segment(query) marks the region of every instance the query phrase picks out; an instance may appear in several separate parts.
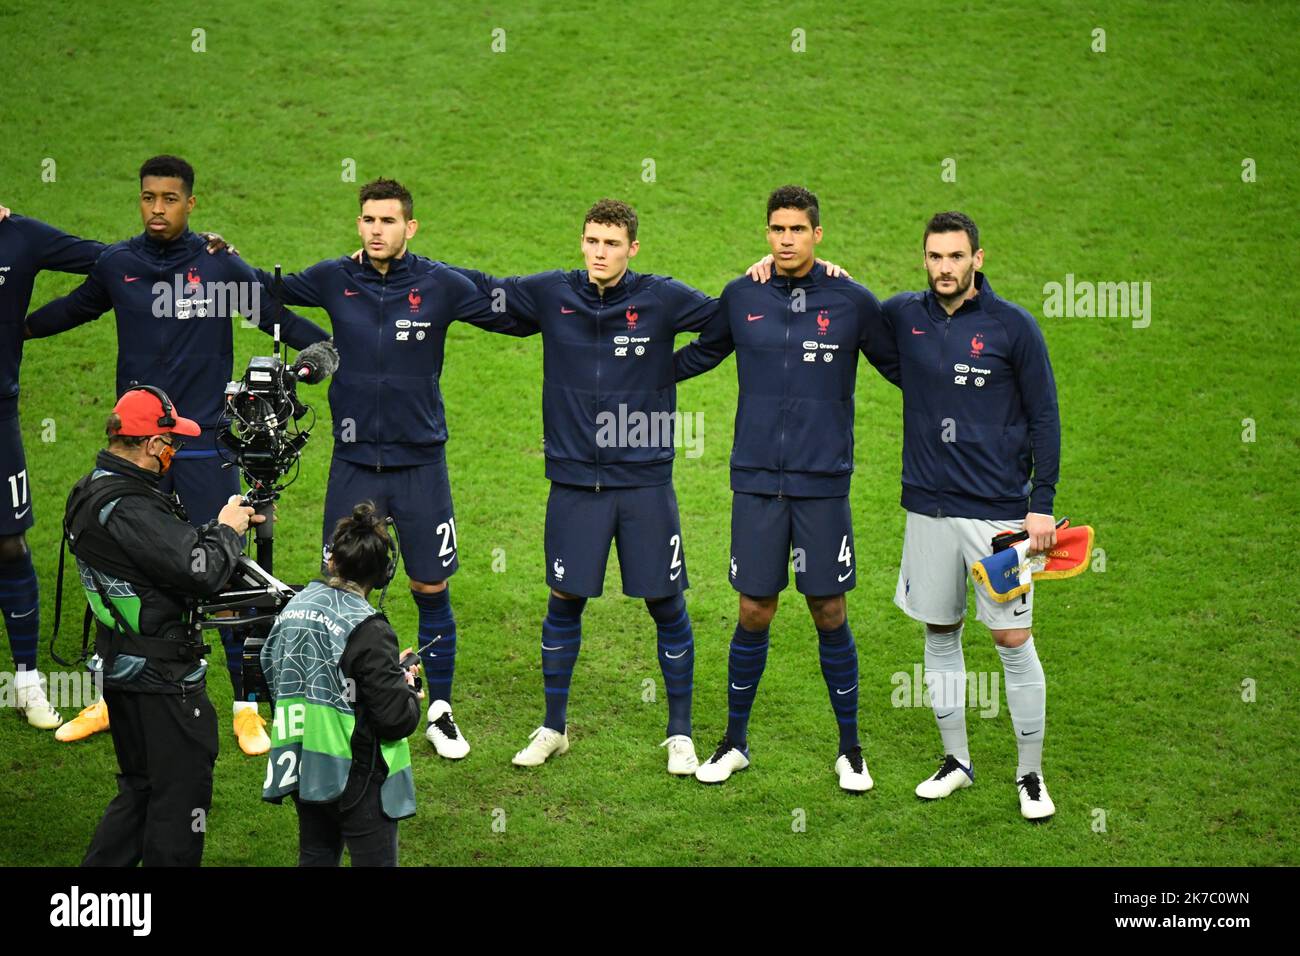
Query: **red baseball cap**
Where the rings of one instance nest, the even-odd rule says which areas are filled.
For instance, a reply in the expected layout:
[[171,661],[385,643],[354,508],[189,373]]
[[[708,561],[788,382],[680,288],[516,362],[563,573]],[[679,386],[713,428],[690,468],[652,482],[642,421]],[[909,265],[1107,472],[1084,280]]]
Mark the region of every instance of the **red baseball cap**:
[[114,412],[121,419],[121,426],[115,434],[130,437],[139,437],[173,433],[183,436],[196,437],[201,434],[200,426],[192,420],[178,416],[174,407],[161,389],[145,386],[136,386],[125,392],[114,407]]

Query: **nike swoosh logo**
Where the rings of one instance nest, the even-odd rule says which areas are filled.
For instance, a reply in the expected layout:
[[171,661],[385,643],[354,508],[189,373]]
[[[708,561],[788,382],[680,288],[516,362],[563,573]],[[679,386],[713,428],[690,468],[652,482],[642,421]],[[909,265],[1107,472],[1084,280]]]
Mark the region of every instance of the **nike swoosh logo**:
[[858,687],[858,683],[854,683],[856,684],[846,690],[836,690],[837,695],[844,695],[850,693]]
[[837,581],[842,582],[846,579],[853,574],[853,569],[851,569],[843,575],[837,576]]
[[344,296],[349,297],[359,295],[359,291],[344,289]]
[[731,685],[732,689],[740,691],[746,690],[751,688],[755,685],[751,684],[743,687],[738,686],[733,683]]
[[572,314],[577,310],[561,307],[560,311],[563,314]]
[[454,553],[452,556],[445,560],[441,562],[443,567],[447,567],[456,558]]
[[679,569],[670,575],[670,580],[675,580],[679,577],[681,573],[681,569]]
[[936,719],[940,720],[945,719],[955,713],[955,711],[942,715],[937,715]]
[[22,614],[14,613],[9,616],[13,619],[17,619],[24,618],[33,614],[36,610],[35,607],[27,612]]
[[130,283],[133,282],[138,281],[139,277],[133,277],[124,274],[124,282]]
[[1030,732],[1021,732],[1021,736],[1029,736],[1034,734],[1038,732],[1036,731],[1032,731]]
[[927,332],[923,330],[917,330],[914,326],[911,330],[912,334],[917,335],[923,335]]
[[682,652],[677,655],[673,655],[665,651],[665,657],[672,659],[678,659],[685,655],[688,649],[684,649]]
[[30,511],[31,507],[30,505],[24,509],[20,512],[15,512],[15,520],[21,519],[23,517]]
[[1018,610],[1013,611],[1013,616],[1019,616],[1027,612],[1030,609],[1026,607]]
[[553,651],[562,649],[562,646],[553,647],[549,647],[543,644],[541,649],[546,650]]
[[752,322],[760,319],[765,316],[762,314],[755,315],[747,313],[747,320]]

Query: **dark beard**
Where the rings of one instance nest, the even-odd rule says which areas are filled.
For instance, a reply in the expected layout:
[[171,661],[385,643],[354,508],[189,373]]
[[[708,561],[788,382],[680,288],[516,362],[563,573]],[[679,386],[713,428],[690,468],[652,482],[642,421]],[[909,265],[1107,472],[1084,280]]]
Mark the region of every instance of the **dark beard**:
[[969,270],[964,280],[957,278],[957,289],[951,294],[939,293],[936,287],[936,282],[927,271],[927,281],[930,289],[940,299],[947,302],[953,302],[961,299],[973,285],[975,270],[973,265]]

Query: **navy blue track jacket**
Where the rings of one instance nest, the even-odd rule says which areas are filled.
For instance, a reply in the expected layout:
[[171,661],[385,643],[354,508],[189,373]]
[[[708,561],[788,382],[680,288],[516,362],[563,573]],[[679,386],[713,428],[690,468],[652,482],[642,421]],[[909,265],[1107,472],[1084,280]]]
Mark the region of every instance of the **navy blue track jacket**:
[[[283,296],[286,304],[321,307],[329,313],[341,362],[328,387],[335,441],[334,454],[343,460],[370,467],[396,467],[437,462],[448,437],[440,385],[446,335],[452,321],[464,320],[484,329],[514,335],[532,334],[536,329],[521,325],[503,310],[494,311],[490,300],[473,283],[443,263],[408,253],[391,261],[387,274],[378,273],[366,256],[361,264],[347,257],[324,261],[283,279]],[[268,284],[274,280],[265,273],[259,273]]]
[[186,441],[186,449],[215,449],[215,430],[223,414],[225,385],[231,380],[233,361],[232,318],[238,314],[257,319],[259,328],[270,334],[279,321],[283,340],[296,349],[329,338],[328,333],[302,317],[274,308],[270,289],[262,286],[254,269],[240,258],[226,253],[208,254],[204,238],[188,230],[173,240],[161,243],[144,233],[109,246],[98,258],[84,283],[69,294],[42,307],[26,319],[34,338],[52,335],[91,321],[110,310],[115,311],[118,332],[117,391],[118,396],[134,381],[163,388],[181,414],[200,423],[204,436]]
[[18,215],[12,215],[0,223],[0,421],[9,419],[18,413],[19,378],[25,332],[24,324],[32,293],[36,274],[43,269],[84,275],[88,273],[105,247],[102,243],[69,235],[38,220]]
[[1028,311],[997,296],[982,272],[974,277],[978,294],[948,316],[931,291],[900,293],[884,303],[884,315],[900,357],[904,410],[904,432],[901,504],[908,510],[923,515],[1022,520],[1028,512],[1052,515],[1060,458],[1060,423],[1055,382],[1043,334]]
[[[626,272],[617,284],[600,292],[584,270],[553,271],[501,280],[473,270],[459,269],[484,292],[499,296],[510,314],[542,331],[544,352],[543,413],[547,478],[555,482],[594,489],[653,486],[670,482],[674,457],[673,416],[677,408],[672,352],[675,334],[703,329],[717,313],[718,301],[670,277]],[[634,437],[638,421],[648,422],[643,441],[618,439]]]
[[380,274],[366,255],[361,263],[347,258],[329,259],[284,278],[282,295],[289,306],[316,306],[328,311],[340,362],[329,387],[330,412],[334,417],[334,454],[341,459],[374,468],[426,464],[437,461],[447,438],[447,422],[439,386],[448,327],[458,319],[493,332],[527,336],[537,331],[503,311],[494,311],[491,300],[449,265],[409,253],[391,261],[387,274]]
[[845,277],[830,278],[819,263],[805,276],[797,278],[775,275],[764,285],[743,276],[725,286],[718,315],[698,339],[676,352],[676,376],[679,381],[712,369],[735,350],[739,389],[731,463],[731,487],[735,492],[796,497],[836,497],[848,494],[854,462],[853,449],[854,395],[859,351],[891,382],[898,382],[897,359],[876,297],[865,287]]

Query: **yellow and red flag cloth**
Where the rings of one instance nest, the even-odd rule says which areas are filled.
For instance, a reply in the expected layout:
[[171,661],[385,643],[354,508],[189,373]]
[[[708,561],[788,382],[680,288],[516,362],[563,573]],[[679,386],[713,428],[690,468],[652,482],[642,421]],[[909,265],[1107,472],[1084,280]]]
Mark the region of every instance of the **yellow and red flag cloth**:
[[976,581],[995,602],[1002,603],[1009,602],[1030,590],[1033,580],[1069,578],[1082,573],[1088,566],[1094,542],[1094,531],[1090,526],[1070,527],[1068,519],[1063,519],[1057,525],[1057,543],[1045,554],[1029,555],[1029,540],[1026,532],[1005,532],[995,537],[991,543],[994,553],[974,563],[971,572]]

